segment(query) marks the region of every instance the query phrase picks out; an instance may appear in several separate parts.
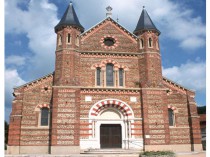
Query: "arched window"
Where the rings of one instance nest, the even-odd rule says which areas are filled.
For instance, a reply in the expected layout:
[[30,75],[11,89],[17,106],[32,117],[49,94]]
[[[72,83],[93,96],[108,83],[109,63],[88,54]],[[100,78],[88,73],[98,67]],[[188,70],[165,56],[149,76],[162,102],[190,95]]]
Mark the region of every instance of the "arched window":
[[110,64],[110,63],[106,65],[106,85],[109,86],[114,86],[114,75],[113,64]]
[[169,126],[174,126],[174,113],[172,109],[168,109],[168,113],[169,121]]
[[156,42],[156,47],[158,51],[159,49],[159,44],[157,40]]
[[119,86],[124,86],[124,71],[121,67],[119,70]]
[[78,47],[79,43],[79,35],[77,35],[76,40],[76,44]]
[[43,107],[42,109],[41,107],[41,126],[48,126],[49,116],[49,109],[47,107]]
[[62,43],[62,35],[59,35],[58,44],[59,45],[63,44]]
[[153,39],[149,38],[149,47],[152,47],[152,40]]
[[71,43],[71,36],[68,32],[67,37],[67,41],[66,39],[67,43]]
[[98,67],[96,70],[96,85],[99,86],[101,85],[101,68]]
[[143,39],[140,39],[140,49],[144,48],[144,43]]

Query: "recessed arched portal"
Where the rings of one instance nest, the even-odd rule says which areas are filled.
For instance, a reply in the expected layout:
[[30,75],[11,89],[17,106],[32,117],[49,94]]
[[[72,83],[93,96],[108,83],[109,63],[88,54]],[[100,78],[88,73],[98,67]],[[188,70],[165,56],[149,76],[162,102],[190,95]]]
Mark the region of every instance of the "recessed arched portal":
[[133,123],[134,125],[134,114],[132,108],[126,103],[118,99],[106,99],[99,101],[92,106],[89,112],[89,123],[93,125],[88,126],[92,129],[88,132],[93,135],[88,138],[94,138],[95,142],[95,143],[94,147],[98,149],[99,148],[124,148],[124,149],[128,148],[128,139],[133,137],[131,132],[132,132],[131,128],[134,128]]

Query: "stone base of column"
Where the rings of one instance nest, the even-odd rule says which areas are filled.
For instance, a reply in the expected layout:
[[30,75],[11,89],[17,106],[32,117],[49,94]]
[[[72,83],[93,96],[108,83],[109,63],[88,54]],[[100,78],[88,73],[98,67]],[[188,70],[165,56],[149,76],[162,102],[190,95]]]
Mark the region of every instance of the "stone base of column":
[[66,154],[79,154],[80,152],[80,146],[51,146],[51,154],[61,154],[59,155]]

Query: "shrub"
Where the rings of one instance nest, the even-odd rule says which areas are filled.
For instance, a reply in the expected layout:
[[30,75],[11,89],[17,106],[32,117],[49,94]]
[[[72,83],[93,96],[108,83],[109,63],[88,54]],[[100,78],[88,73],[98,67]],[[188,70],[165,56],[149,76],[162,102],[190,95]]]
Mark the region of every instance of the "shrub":
[[140,154],[140,157],[156,157],[160,156],[171,157],[175,157],[175,153],[171,151],[147,151],[145,152]]

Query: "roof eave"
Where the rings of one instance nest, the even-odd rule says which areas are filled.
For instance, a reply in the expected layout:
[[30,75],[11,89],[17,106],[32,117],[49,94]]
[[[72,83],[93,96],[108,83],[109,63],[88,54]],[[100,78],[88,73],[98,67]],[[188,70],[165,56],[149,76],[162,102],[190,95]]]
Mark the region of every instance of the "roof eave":
[[161,33],[158,29],[146,28],[141,28],[143,29],[139,29],[137,30],[135,29],[133,33],[134,34],[135,34],[141,31],[156,31],[158,34],[159,36]]
[[15,90],[18,89],[22,87],[24,87],[32,83],[42,79],[50,76],[50,75],[54,75],[54,72],[53,72],[49,74],[48,74],[37,79],[24,84],[20,86],[12,88]]

